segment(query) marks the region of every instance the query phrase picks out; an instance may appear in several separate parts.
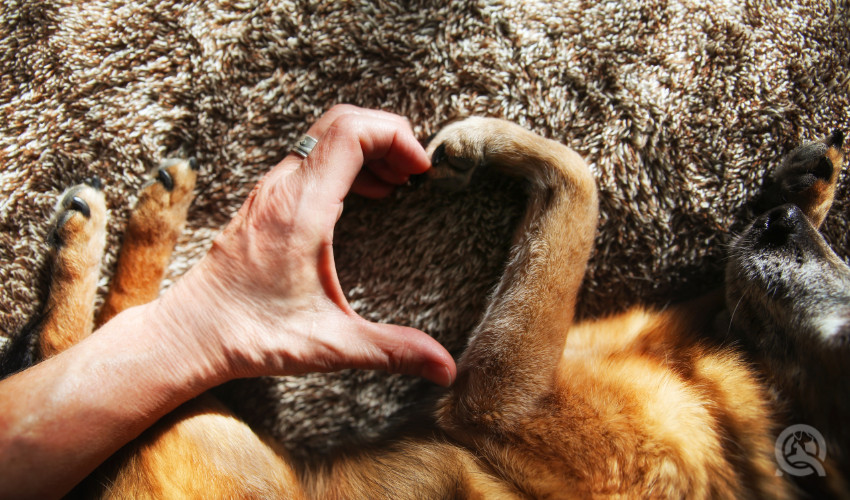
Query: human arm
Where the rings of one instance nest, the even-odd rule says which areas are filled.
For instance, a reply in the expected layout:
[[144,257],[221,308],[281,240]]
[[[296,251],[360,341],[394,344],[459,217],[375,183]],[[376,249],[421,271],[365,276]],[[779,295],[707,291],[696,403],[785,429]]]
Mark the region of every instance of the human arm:
[[225,381],[241,377],[356,368],[379,369],[424,376],[447,386],[455,375],[454,361],[440,345],[419,330],[367,322],[351,311],[341,291],[333,264],[332,233],[348,188],[369,196],[383,196],[410,175],[428,169],[428,161],[405,121],[389,114],[339,106],[318,120],[309,131],[320,143],[304,162],[291,155],[266,175],[205,257],[157,301],[122,312],[87,339],[32,368],[0,383],[0,497],[43,497],[61,495],[115,451],[176,406]]

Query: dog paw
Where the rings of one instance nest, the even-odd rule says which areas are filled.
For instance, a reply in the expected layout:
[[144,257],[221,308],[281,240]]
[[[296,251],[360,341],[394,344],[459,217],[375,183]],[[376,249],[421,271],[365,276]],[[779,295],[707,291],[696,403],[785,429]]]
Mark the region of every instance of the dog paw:
[[841,149],[845,135],[839,130],[835,130],[825,141],[805,144],[793,150],[786,158],[773,175],[782,190],[782,195],[793,196],[810,189],[818,182],[830,184],[835,183],[842,159]]
[[48,240],[54,248],[61,248],[86,246],[87,242],[105,239],[106,211],[105,197],[101,190],[102,184],[98,178],[86,179],[84,184],[79,184],[67,189],[60,198],[56,205],[48,234]]
[[427,182],[439,188],[454,191],[467,187],[471,182],[476,171],[485,168],[524,182],[531,189],[548,190],[580,184],[583,193],[589,195],[595,191],[594,183],[586,164],[577,153],[561,143],[543,137],[514,123],[496,118],[472,117],[448,125],[435,136],[426,150],[431,159],[432,167],[426,172]]
[[185,223],[189,206],[192,200],[197,176],[198,166],[196,160],[165,160],[152,174],[152,179],[144,185],[128,221],[109,291],[94,324],[101,325],[125,309],[149,302],[157,297],[171,254]]
[[816,227],[820,227],[832,204],[839,173],[842,167],[844,156],[842,150],[845,135],[840,130],[836,130],[824,141],[805,144],[792,151],[774,173],[773,178],[779,197],[783,203],[789,202],[799,206]]
[[51,248],[49,255],[50,283],[36,349],[40,356],[46,358],[61,351],[91,332],[92,310],[106,238],[107,211],[105,198],[99,179],[93,178],[67,189],[59,198],[49,227],[48,238]]
[[144,184],[139,194],[136,206],[131,217],[129,231],[138,233],[155,234],[162,232],[179,232],[186,219],[188,208],[194,197],[194,192],[198,171],[198,165],[196,159],[192,158],[187,160],[181,159],[167,159],[152,172],[151,180]]
[[449,191],[457,191],[468,186],[476,169],[485,164],[489,144],[499,135],[494,133],[501,120],[474,117],[450,124],[441,130],[431,141],[425,152],[431,157],[432,168],[427,172],[427,182],[437,188]]
[[142,205],[150,205],[157,210],[180,210],[191,203],[197,176],[198,168],[197,162],[193,157],[187,160],[181,159],[168,159],[163,161],[161,165],[152,172],[151,180],[144,185],[139,195],[138,207]]

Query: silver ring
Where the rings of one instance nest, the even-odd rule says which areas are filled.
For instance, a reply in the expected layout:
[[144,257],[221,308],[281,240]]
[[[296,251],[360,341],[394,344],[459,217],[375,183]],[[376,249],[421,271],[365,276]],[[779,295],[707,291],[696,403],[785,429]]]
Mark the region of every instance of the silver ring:
[[301,157],[302,159],[307,157],[313,149],[317,143],[317,139],[305,134],[298,140],[291,150],[291,152]]

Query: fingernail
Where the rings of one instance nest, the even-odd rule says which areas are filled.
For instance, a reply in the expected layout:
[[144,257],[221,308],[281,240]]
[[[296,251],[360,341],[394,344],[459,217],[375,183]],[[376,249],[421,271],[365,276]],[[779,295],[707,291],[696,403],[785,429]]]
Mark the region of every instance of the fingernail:
[[445,365],[437,363],[427,363],[424,367],[420,375],[444,387],[449,387],[453,382],[453,380],[449,370]]

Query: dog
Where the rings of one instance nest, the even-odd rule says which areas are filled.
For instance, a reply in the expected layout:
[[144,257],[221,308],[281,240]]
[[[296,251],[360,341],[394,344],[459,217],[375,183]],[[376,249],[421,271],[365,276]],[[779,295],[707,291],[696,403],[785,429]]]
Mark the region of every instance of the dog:
[[[590,497],[661,498],[791,498],[807,494],[848,495],[848,432],[843,424],[850,414],[846,363],[850,360],[850,271],[817,232],[832,202],[843,159],[841,133],[795,150],[775,173],[775,203],[730,244],[726,301],[718,294],[661,310],[638,308],[611,317],[580,322],[574,320],[577,297],[595,237],[598,206],[595,181],[583,159],[568,147],[502,120],[475,117],[447,125],[431,141],[427,149],[433,164],[426,181],[436,188],[460,191],[472,181],[475,170],[491,169],[524,182],[529,193],[526,211],[516,230],[510,256],[482,318],[458,362],[458,377],[432,410],[433,420],[390,440],[312,463],[296,463],[275,443],[258,435],[209,394],[188,402],[126,446],[71,492],[84,498],[586,498]],[[105,234],[106,204],[96,182],[73,187],[58,202],[51,229],[53,276],[37,342],[24,335],[12,342],[19,357],[30,345],[41,359],[67,348],[123,309],[155,298],[172,248],[185,221],[197,174],[197,163],[178,159],[164,163],[142,191],[128,224],[111,288],[97,317],[91,311]],[[798,482],[777,463],[777,433],[794,423],[805,423],[822,433],[826,441],[826,476]],[[790,444],[806,452],[805,440]]]
[[834,496],[850,499],[850,431],[846,427],[850,413],[850,368],[846,365],[850,359],[850,268],[836,255],[818,232],[832,204],[840,169],[844,159],[841,150],[844,134],[836,130],[826,141],[807,144],[794,150],[777,170],[766,194],[767,205],[775,205],[777,200],[787,202],[769,210],[758,218],[731,245],[725,280],[728,306],[737,338],[770,382],[771,405],[784,422],[809,424],[825,439],[827,461],[814,477],[825,475],[825,481],[804,481],[805,486],[816,499]]

